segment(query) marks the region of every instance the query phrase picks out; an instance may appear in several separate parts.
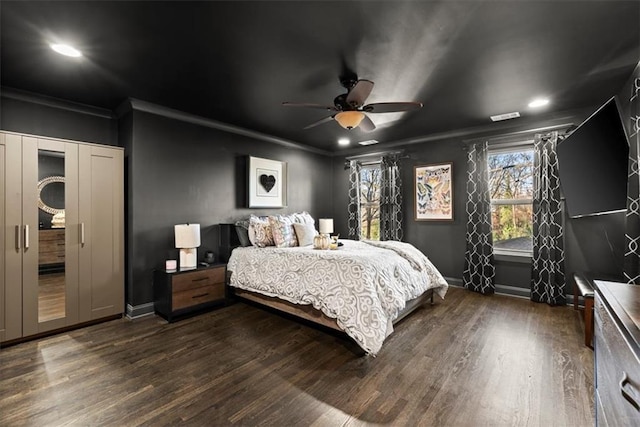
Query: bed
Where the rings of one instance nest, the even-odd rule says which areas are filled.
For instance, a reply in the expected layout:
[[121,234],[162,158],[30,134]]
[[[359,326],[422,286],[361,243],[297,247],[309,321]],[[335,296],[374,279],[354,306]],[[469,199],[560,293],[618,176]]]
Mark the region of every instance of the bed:
[[368,354],[376,356],[385,340],[393,330],[393,324],[436,295],[443,299],[448,289],[447,282],[425,255],[408,243],[387,241],[383,242],[340,240],[344,244],[336,250],[316,250],[312,246],[280,248],[274,246],[264,247],[239,247],[234,249],[228,262],[229,284],[235,295],[343,332],[356,342]]

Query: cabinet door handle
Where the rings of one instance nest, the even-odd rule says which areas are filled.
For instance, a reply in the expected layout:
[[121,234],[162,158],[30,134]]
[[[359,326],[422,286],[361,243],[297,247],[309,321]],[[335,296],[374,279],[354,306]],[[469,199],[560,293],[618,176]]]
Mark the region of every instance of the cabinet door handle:
[[202,277],[204,278],[192,279],[192,282],[198,282],[203,281],[209,279],[206,277]]
[[16,248],[17,250],[21,249],[21,227],[20,225],[16,225],[15,228],[15,234]]
[[625,386],[630,383],[629,382],[629,378],[627,373],[623,371],[623,376],[619,383],[620,391],[623,397],[638,411],[640,411],[640,404],[638,404],[630,394],[625,390]]
[[27,224],[28,225],[24,225],[24,247],[25,249],[29,249],[29,239],[30,241],[29,234],[29,225]]
[[80,225],[80,243],[83,247],[85,244],[85,225],[86,224],[82,223]]
[[202,293],[204,294],[200,294],[192,296],[192,299],[195,299],[207,296],[208,295],[210,294],[208,293]]

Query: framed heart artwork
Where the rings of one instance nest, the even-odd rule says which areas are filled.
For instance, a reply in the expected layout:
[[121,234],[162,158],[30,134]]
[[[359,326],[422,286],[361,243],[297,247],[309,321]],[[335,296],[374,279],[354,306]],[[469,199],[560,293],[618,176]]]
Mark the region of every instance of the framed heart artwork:
[[277,208],[286,206],[286,198],[287,164],[284,162],[249,156],[248,161],[248,208]]

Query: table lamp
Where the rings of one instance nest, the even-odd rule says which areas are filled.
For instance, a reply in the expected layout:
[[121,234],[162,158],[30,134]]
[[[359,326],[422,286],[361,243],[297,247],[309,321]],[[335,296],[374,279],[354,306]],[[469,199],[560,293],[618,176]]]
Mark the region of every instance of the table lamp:
[[199,247],[201,243],[200,238],[200,224],[190,224],[179,224],[174,226],[175,232],[175,246],[180,249],[180,268],[191,268],[197,266],[197,247]]
[[320,219],[319,220],[319,233],[323,235],[329,236],[334,231],[333,224],[333,219],[331,218],[322,218]]

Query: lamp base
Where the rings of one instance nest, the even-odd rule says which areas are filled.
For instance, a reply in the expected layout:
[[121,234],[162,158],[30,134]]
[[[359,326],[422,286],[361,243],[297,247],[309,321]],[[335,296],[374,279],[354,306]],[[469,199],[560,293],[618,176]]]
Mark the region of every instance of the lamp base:
[[197,248],[180,248],[180,262],[179,266],[182,270],[182,268],[193,268],[197,266]]

